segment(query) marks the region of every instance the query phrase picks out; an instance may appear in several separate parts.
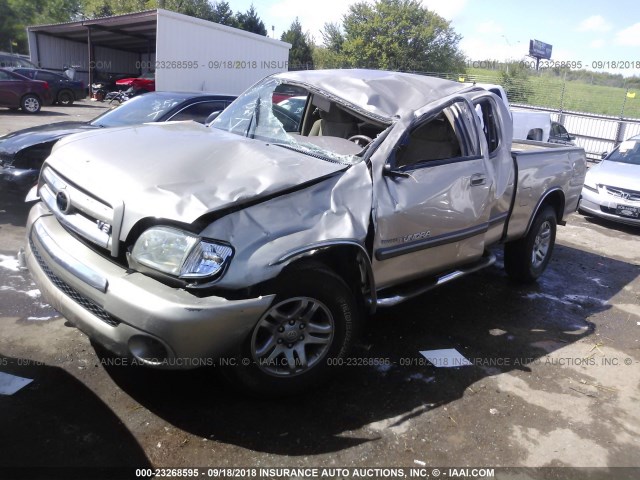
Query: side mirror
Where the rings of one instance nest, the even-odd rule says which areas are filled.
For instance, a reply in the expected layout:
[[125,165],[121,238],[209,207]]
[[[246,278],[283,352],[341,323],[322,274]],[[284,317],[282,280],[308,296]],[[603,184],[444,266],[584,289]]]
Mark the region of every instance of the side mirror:
[[604,159],[608,154],[608,152],[603,152],[601,155],[601,159]]
[[569,140],[571,141],[575,141],[576,137],[575,135],[568,135]]
[[205,126],[207,126],[207,127],[221,114],[223,110],[218,110],[213,112],[206,118],[205,122]]

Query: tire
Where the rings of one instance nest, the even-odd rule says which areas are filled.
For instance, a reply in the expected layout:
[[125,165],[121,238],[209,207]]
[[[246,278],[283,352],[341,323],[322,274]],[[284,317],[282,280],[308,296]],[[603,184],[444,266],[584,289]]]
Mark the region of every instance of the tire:
[[265,312],[241,347],[234,366],[224,367],[225,375],[251,392],[270,397],[277,397],[297,393],[317,386],[323,383],[347,355],[357,334],[360,323],[360,315],[354,295],[343,279],[321,264],[309,263],[286,271],[275,285],[276,296],[270,308]]
[[68,90],[63,90],[58,93],[57,100],[57,102],[62,106],[71,106],[74,102],[74,96],[72,92]]
[[25,113],[34,114],[39,112],[41,108],[41,101],[37,96],[32,94],[28,94],[23,97],[21,101],[21,108]]
[[545,270],[551,258],[554,249],[557,227],[557,220],[555,210],[550,206],[544,206],[535,218],[528,234],[524,238],[505,244],[504,256],[505,270],[510,278],[521,283],[531,283],[537,280]]

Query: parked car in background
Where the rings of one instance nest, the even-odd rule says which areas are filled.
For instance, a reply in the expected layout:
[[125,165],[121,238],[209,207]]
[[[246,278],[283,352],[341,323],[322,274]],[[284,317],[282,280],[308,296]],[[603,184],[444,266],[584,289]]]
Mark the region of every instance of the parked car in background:
[[549,138],[549,143],[554,143],[566,145],[575,145],[575,136],[570,135],[564,126],[558,122],[552,121],[551,124],[551,130]]
[[589,169],[586,176],[579,206],[579,210],[583,213],[630,225],[640,226],[640,134],[621,143],[616,149],[604,157],[602,161]]
[[277,104],[282,107],[293,115],[300,117],[302,114],[307,101],[307,96],[294,96],[281,101]]
[[25,129],[0,137],[0,190],[14,191],[23,196],[36,182],[43,162],[48,157],[55,142],[68,135],[94,129],[125,126],[151,122],[190,120],[203,123],[212,112],[222,110],[234,100],[235,96],[189,93],[155,92],[139,96],[116,108],[110,110],[88,122],[62,122]]
[[112,73],[97,71],[94,79],[94,83],[90,85],[91,96],[94,100],[103,101],[107,93],[114,91],[119,89],[116,83],[118,80],[132,78],[132,74]]
[[37,80],[33,80],[6,69],[0,69],[0,107],[7,107],[11,109],[17,109],[21,108],[25,113],[38,113],[43,105],[50,105],[53,100],[52,92],[47,82]]
[[155,91],[155,73],[151,72],[148,72],[138,77],[132,78],[124,78],[116,81],[116,86],[120,89],[126,89],[131,88],[135,91],[147,92],[151,92]]
[[291,85],[286,85],[284,84],[279,86],[274,90],[273,94],[272,103],[277,104],[289,98],[297,96],[306,96],[307,94],[306,90],[303,88]]
[[560,123],[551,120],[551,116],[548,112],[519,108],[512,108],[508,100],[506,92],[502,86],[494,84],[489,84],[477,83],[476,86],[486,89],[501,98],[505,105],[510,111],[512,119],[513,131],[512,139],[517,140],[533,140],[572,146],[575,146],[575,137],[569,134],[564,126]]
[[84,99],[87,95],[84,83],[81,81],[71,80],[65,75],[50,71],[41,69],[21,68],[14,68],[12,71],[33,80],[39,80],[46,81],[51,89],[54,102],[65,106],[72,105],[74,101]]
[[37,69],[38,66],[22,56],[5,52],[0,52],[0,68],[18,67],[29,68],[33,68]]

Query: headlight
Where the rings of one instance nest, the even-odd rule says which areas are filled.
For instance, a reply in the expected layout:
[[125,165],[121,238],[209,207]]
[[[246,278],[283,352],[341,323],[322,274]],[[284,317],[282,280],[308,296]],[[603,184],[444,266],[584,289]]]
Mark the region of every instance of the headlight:
[[588,171],[585,177],[584,186],[586,189],[596,193],[598,193],[598,191],[594,176],[590,171]]
[[196,279],[210,277],[220,272],[234,252],[230,246],[203,239],[191,233],[169,227],[152,227],[142,233],[136,242],[131,253],[132,260],[140,264],[170,275],[188,279]]

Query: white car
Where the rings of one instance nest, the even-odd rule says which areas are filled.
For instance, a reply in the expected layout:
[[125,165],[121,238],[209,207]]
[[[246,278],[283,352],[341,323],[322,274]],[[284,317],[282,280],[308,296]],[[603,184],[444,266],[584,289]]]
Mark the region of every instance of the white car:
[[636,136],[623,142],[613,151],[604,158],[602,162],[588,170],[585,181],[579,205],[579,210],[584,213],[631,225],[640,226],[640,136]]

